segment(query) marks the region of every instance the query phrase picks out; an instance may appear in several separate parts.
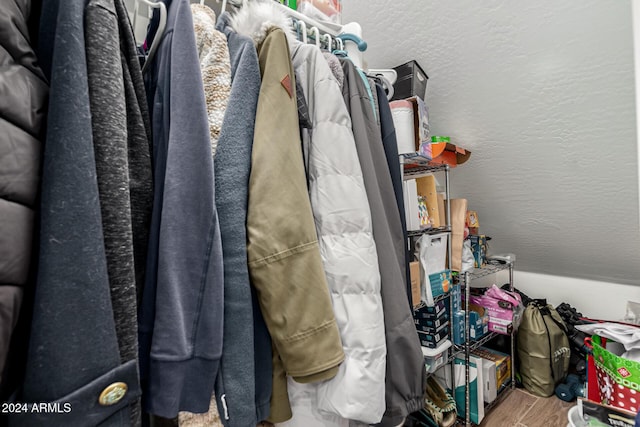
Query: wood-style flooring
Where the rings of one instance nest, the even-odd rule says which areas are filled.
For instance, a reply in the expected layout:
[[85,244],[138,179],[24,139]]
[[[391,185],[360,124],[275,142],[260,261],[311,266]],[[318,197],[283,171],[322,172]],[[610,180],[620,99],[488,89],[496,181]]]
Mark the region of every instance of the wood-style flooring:
[[554,396],[548,398],[538,397],[532,395],[522,389],[516,389],[508,392],[509,394],[486,415],[480,427],[565,427],[569,424],[567,414],[570,408],[576,404],[563,401]]

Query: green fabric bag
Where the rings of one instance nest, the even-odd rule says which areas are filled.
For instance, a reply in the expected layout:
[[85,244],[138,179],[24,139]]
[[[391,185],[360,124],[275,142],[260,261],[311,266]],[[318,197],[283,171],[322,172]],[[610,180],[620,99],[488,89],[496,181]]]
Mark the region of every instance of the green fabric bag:
[[563,381],[568,372],[570,359],[570,350],[566,327],[560,316],[551,304],[546,304],[546,300],[532,300],[525,309],[521,323],[517,333],[517,342],[519,362],[519,371],[524,387],[531,393],[537,396],[547,397],[552,395],[557,384]]

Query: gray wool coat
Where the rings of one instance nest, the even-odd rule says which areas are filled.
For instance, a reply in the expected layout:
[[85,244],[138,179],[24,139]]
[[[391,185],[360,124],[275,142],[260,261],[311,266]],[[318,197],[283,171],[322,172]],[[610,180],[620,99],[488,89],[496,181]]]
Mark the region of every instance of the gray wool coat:
[[407,300],[405,265],[405,242],[391,177],[385,154],[380,132],[365,83],[351,60],[342,60],[344,75],[343,96],[351,116],[354,135],[372,215],[374,239],[376,243],[381,277],[381,288],[387,349],[387,362],[385,384],[386,409],[381,426],[397,426],[406,415],[423,407],[423,396],[426,384],[426,373],[420,343],[415,328],[410,307]]

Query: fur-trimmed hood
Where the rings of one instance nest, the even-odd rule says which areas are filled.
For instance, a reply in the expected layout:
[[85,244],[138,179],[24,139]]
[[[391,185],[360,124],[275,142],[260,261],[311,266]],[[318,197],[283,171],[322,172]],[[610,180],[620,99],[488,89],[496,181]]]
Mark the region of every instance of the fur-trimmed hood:
[[237,33],[251,38],[256,46],[262,42],[265,38],[269,29],[276,27],[281,28],[285,33],[290,45],[296,40],[296,36],[292,24],[291,18],[282,11],[277,3],[272,0],[253,0],[247,2],[246,6],[241,7],[238,11],[232,14],[230,21],[230,25]]

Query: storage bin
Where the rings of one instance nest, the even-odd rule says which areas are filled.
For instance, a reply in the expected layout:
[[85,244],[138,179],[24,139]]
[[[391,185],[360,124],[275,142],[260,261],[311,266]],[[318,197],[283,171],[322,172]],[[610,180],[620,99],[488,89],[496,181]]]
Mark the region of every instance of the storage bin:
[[393,68],[397,73],[397,79],[394,85],[394,93],[393,100],[398,100],[408,98],[413,96],[417,96],[424,100],[426,95],[428,76],[419,64],[414,60],[413,60]]
[[445,340],[436,348],[431,349],[431,348],[422,347],[422,352],[424,357],[426,370],[430,373],[433,373],[439,368],[445,364],[448,358],[448,350],[452,344],[450,340]]

